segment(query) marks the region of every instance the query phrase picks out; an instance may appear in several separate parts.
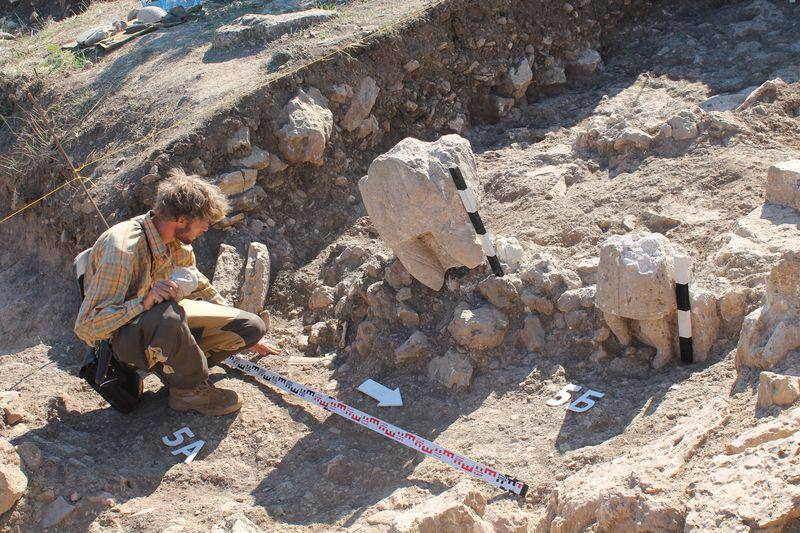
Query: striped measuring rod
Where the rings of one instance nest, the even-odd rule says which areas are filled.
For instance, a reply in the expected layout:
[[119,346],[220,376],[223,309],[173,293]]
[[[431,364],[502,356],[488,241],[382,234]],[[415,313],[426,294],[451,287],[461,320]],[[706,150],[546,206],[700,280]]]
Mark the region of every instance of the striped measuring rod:
[[524,498],[528,490],[528,485],[510,476],[501,473],[488,466],[454,452],[423,438],[345,404],[331,397],[285,378],[255,363],[232,354],[223,363],[242,371],[258,380],[279,388],[299,398],[319,406],[330,412],[373,431],[398,443],[451,466],[462,472],[467,473],[499,488]]
[[679,342],[681,363],[688,364],[693,362],[693,351],[690,298],[689,288],[690,272],[690,260],[687,255],[683,254],[673,256],[674,262],[674,276],[677,307]]
[[475,198],[472,193],[468,188],[465,180],[459,168],[456,166],[448,169],[458,191],[459,195],[466,210],[470,220],[481,242],[483,250],[494,274],[498,277],[502,277],[504,274],[491,240],[491,236],[487,232],[480,216],[477,211],[477,204]]

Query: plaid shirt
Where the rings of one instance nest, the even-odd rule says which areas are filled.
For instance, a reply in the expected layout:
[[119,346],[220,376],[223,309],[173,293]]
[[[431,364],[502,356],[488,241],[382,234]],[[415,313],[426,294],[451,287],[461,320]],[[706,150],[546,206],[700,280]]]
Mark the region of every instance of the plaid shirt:
[[196,270],[195,256],[190,245],[185,245],[176,240],[165,245],[153,222],[151,212],[113,226],[101,235],[92,248],[84,279],[85,295],[74,326],[76,335],[89,345],[111,337],[114,332],[144,311],[143,301],[156,280],[169,280],[174,268],[184,267],[193,269],[197,275],[198,287],[188,298],[204,300],[221,305],[229,305],[203,274]]

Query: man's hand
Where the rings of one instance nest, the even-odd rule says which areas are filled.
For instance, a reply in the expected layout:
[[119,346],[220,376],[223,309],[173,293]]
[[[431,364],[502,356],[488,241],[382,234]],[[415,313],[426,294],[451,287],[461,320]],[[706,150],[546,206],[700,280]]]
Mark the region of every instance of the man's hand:
[[158,304],[171,299],[174,300],[177,298],[179,288],[175,282],[169,280],[165,281],[156,281],[152,288],[143,301],[143,306],[146,311]]
[[280,353],[281,349],[270,343],[266,340],[266,337],[264,337],[251,347],[251,350],[263,356],[266,355],[276,355]]

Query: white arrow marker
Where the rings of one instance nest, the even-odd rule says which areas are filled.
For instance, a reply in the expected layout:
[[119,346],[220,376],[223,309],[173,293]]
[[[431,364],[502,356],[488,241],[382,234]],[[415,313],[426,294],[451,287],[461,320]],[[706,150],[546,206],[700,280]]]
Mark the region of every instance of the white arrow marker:
[[392,390],[370,379],[368,379],[360,385],[357,390],[379,401],[378,407],[382,407],[403,406],[402,399],[399,388]]

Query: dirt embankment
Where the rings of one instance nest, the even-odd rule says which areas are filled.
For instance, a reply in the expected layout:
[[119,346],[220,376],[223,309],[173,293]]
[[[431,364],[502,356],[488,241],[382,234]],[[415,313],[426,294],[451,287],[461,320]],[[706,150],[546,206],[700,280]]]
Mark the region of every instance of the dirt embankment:
[[[141,145],[87,169],[95,182],[92,190],[111,223],[144,210],[158,181],[141,182],[155,164],[160,179],[174,166],[204,170],[210,177],[230,170],[231,155],[225,151],[226,139],[242,125],[250,127],[253,144],[278,154],[276,132],[281,126],[281,109],[299,88],[317,87],[328,97],[333,86],[346,84],[354,88],[367,76],[374,78],[380,90],[372,112],[380,128],[363,139],[337,126],[321,167],[294,164],[278,175],[266,173],[258,179],[270,194],[263,208],[275,220],[293,219],[296,223],[272,237],[277,249],[290,249],[289,244],[304,244],[289,261],[301,262],[314,254],[364,210],[356,203],[347,203],[350,196],[358,197],[355,183],[373,157],[407,135],[429,140],[472,124],[495,120],[513,105],[513,89],[508,72],[528,56],[537,77],[527,92],[530,99],[553,91],[560,75],[574,81],[580,74],[574,67],[583,49],[602,49],[602,40],[622,19],[638,17],[649,7],[649,2],[610,1],[592,3],[571,12],[549,1],[492,3],[448,2],[433,7],[420,18],[325,61],[316,62],[241,99],[234,108],[221,113],[191,133],[150,152]],[[102,227],[96,215],[73,186],[68,191],[50,198],[0,231],[18,232],[19,227],[43,226],[36,239],[56,236],[67,256],[91,243]],[[23,205],[58,185],[63,173],[53,177],[52,170],[63,166],[53,158],[32,169],[23,177],[3,178],[0,196],[6,205]],[[69,152],[76,162],[90,161],[105,140],[133,134],[127,114],[97,123],[78,139],[67,139]],[[69,112],[85,104],[73,98],[42,86],[39,97]],[[331,106],[337,124],[349,107],[331,100]],[[309,198],[320,198],[310,210],[296,201],[299,190]],[[332,186],[337,176],[345,176],[350,183],[345,187]],[[221,237],[208,239],[214,250]],[[6,135],[3,144],[7,147],[14,141]]]
[[4,17],[20,30],[23,31],[28,27],[35,29],[48,20],[57,21],[84,12],[92,0],[0,0],[0,17]]

